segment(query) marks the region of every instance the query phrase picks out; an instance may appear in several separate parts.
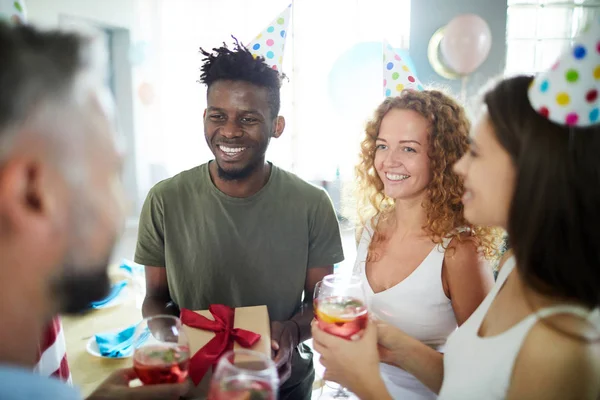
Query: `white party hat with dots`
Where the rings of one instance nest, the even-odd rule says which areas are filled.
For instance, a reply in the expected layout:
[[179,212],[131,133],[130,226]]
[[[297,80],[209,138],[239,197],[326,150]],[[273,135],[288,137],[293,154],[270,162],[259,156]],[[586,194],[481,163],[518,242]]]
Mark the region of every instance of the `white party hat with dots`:
[[416,76],[414,71],[411,70],[406,62],[402,58],[393,48],[388,42],[384,40],[383,45],[383,89],[385,97],[393,97],[397,96],[405,89],[411,89],[419,91],[425,90]]
[[531,105],[539,114],[558,124],[570,126],[584,127],[600,123],[598,96],[600,88],[600,18],[596,18],[579,37],[575,38],[572,45],[563,53],[549,71],[539,74],[533,81],[529,89],[528,94]]
[[24,0],[0,0],[0,21],[4,20],[10,22],[14,24],[25,24],[27,21],[26,9],[25,7]]
[[282,12],[252,41],[246,46],[250,51],[254,57],[263,56],[266,63],[275,70],[281,71],[282,67],[285,43],[287,36],[287,29],[290,21],[291,9],[291,4]]

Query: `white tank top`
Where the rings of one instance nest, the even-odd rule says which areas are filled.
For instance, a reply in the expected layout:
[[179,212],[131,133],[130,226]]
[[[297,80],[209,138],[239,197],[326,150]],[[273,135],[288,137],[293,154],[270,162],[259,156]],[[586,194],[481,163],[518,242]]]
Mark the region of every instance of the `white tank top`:
[[[374,293],[369,284],[366,276],[365,265],[369,246],[373,233],[372,228],[366,227],[363,232],[357,251],[357,257],[354,271],[361,277],[369,311],[372,315],[402,330],[411,336],[441,352],[448,336],[458,327],[451,302],[444,293],[442,282],[442,265],[444,258],[444,250],[442,246],[436,245],[418,267],[406,278],[396,285],[382,292]],[[412,375],[401,369],[381,362],[380,367],[382,377],[388,390],[394,399],[409,400],[422,400],[437,399],[436,395]],[[444,244],[446,247],[451,239],[447,239]]]
[[515,257],[511,257],[504,265],[500,272],[495,286],[478,308],[471,316],[448,340],[444,357],[444,378],[439,399],[450,400],[459,400],[504,399],[508,390],[515,360],[528,333],[539,319],[555,314],[564,313],[574,314],[588,319],[597,318],[598,309],[590,312],[582,307],[572,306],[556,306],[542,309],[528,316],[501,334],[490,337],[482,337],[478,336],[480,326],[491,304],[502,286],[516,265]]

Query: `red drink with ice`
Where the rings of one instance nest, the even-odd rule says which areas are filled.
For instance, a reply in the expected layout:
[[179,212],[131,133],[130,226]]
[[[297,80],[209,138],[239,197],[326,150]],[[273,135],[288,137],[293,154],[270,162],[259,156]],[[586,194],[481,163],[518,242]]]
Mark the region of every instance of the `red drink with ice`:
[[148,385],[152,384],[179,383],[183,382],[188,376],[189,356],[189,347],[174,344],[170,346],[164,345],[151,345],[136,349],[134,356],[134,369],[141,382]]

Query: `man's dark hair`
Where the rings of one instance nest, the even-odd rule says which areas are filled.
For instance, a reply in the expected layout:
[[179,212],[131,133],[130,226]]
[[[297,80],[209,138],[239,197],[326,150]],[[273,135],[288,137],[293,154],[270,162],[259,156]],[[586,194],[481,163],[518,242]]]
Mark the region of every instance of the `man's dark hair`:
[[272,118],[278,116],[280,108],[280,97],[281,77],[279,73],[267,65],[264,58],[259,56],[255,58],[247,48],[239,43],[234,37],[235,42],[233,50],[228,48],[225,42],[222,47],[212,49],[212,53],[200,48],[200,53],[204,56],[203,63],[199,82],[207,85],[208,90],[216,82],[220,80],[243,81],[268,89],[268,101]]
[[58,102],[62,96],[67,96],[72,87],[76,74],[84,68],[85,61],[83,51],[86,40],[78,35],[54,31],[44,32],[28,26],[12,27],[0,21],[0,132],[8,130],[11,125],[17,125],[23,123],[26,119],[31,117],[33,112],[45,102]]

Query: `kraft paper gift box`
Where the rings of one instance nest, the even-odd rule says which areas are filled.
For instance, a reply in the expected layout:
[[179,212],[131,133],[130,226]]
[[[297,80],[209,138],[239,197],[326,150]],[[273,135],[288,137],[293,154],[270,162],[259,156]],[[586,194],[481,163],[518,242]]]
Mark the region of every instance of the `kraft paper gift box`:
[[[233,350],[246,349],[259,352],[271,358],[270,322],[266,306],[239,307],[234,309],[221,305],[211,305],[209,310],[192,311],[182,309],[181,317],[183,324],[183,329],[189,341],[190,351],[190,375],[196,386],[186,398],[193,399],[202,399],[207,396],[213,369],[218,363],[219,356],[209,368],[206,362],[199,368],[194,363],[194,356],[216,337],[216,333],[210,329],[218,330],[228,323],[227,319],[231,317],[231,310],[233,310],[233,329],[240,329],[242,338],[236,338],[232,331],[229,335],[229,341],[233,343]],[[204,329],[196,328],[186,325],[197,318],[194,313],[206,317],[202,325],[207,325]],[[198,382],[198,370],[207,370]],[[257,341],[255,335],[244,335],[244,331],[260,335]],[[242,344],[250,345],[248,347],[242,346]],[[226,349],[221,355],[227,351]]]

